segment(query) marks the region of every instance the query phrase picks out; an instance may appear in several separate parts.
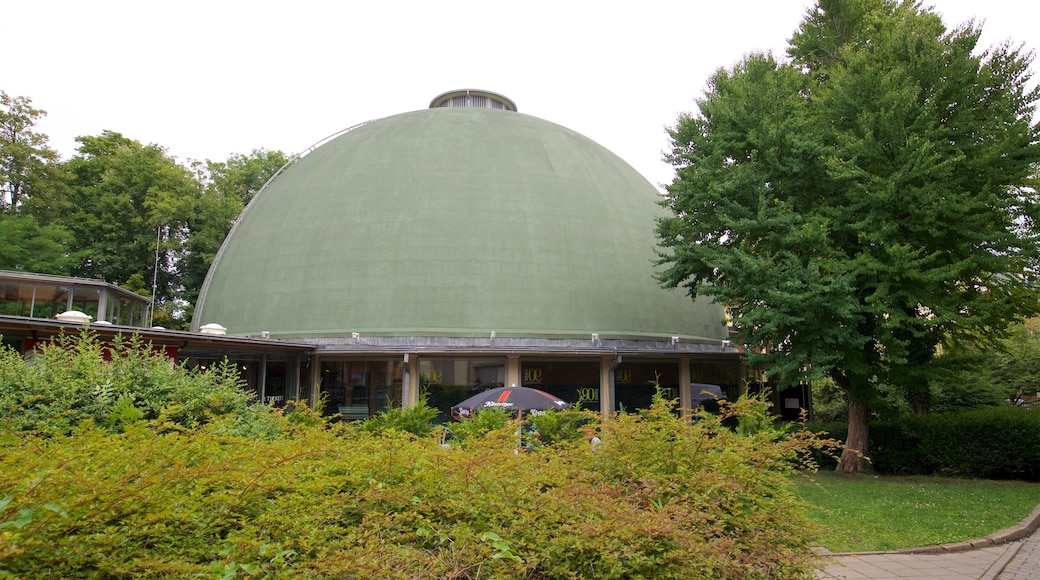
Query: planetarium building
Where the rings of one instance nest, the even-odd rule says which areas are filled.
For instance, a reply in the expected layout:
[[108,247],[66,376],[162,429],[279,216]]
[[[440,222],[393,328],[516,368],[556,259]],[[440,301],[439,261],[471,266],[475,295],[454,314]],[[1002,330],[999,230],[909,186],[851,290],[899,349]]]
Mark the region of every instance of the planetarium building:
[[312,345],[307,357],[285,367],[284,395],[324,401],[329,411],[350,418],[366,416],[394,404],[413,405],[423,390],[434,403],[455,403],[474,388],[497,383],[532,386],[605,413],[648,405],[656,382],[689,403],[692,383],[718,383],[735,395],[743,377],[739,352],[729,344],[722,306],[659,287],[655,279],[655,219],[662,211],[657,190],[623,160],[591,140],[564,127],[519,112],[511,99],[489,91],[459,90],[437,96],[427,108],[364,123],[324,141],[275,176],[245,209],[216,257],[196,305],[192,329],[223,327],[229,335]]

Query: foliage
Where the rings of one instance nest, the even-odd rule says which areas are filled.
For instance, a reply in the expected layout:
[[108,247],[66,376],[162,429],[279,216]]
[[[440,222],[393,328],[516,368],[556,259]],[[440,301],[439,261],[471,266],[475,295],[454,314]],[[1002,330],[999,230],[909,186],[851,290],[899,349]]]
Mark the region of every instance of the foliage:
[[252,199],[276,173],[293,160],[280,151],[273,151],[260,148],[253,150],[249,155],[233,154],[225,161],[221,162],[206,160],[207,175],[207,190],[212,191],[219,197],[233,197],[247,205]]
[[1018,400],[1024,397],[1040,396],[1040,337],[1036,328],[1036,321],[1032,321],[1032,327],[1022,324],[1012,328],[1007,338],[1002,341],[995,356],[987,356],[985,369],[988,381],[1001,387],[1000,397],[1004,400]]
[[59,158],[57,153],[47,145],[47,136],[36,131],[36,125],[47,112],[33,107],[30,98],[20,96],[12,97],[0,89],[0,213],[14,214],[19,211],[21,204],[38,190],[49,186],[61,173],[54,167]]
[[387,430],[394,430],[419,436],[429,435],[434,429],[432,421],[438,415],[438,410],[428,405],[426,397],[421,395],[417,404],[408,408],[396,406],[380,412],[364,421],[361,426],[363,430],[373,433],[381,433]]
[[81,256],[72,269],[76,276],[102,279],[121,285],[135,274],[146,273],[147,280],[156,282],[156,299],[168,312],[177,308],[172,302],[178,291],[177,257],[183,252],[183,232],[192,209],[190,196],[194,189],[190,173],[158,145],[144,145],[111,130],[94,137],[78,137],[78,153],[63,165],[71,175],[70,190],[64,200],[65,208],[58,220],[74,234],[74,246]]
[[32,510],[33,518],[0,544],[0,572],[22,577],[188,577],[195,576],[403,578],[566,578],[813,577],[816,558],[809,548],[810,531],[788,475],[797,456],[814,443],[808,438],[764,432],[741,437],[708,415],[693,423],[676,418],[668,407],[606,421],[600,427],[601,444],[593,447],[581,440],[519,453],[511,424],[460,446],[441,447],[436,440],[388,429],[377,434],[342,423],[316,425],[273,414],[284,436],[262,441],[228,434],[226,416],[195,429],[158,431],[137,421],[120,433],[110,433],[87,421],[69,435],[47,437],[9,432],[0,451],[0,487],[10,499],[0,506],[0,522],[18,520],[21,509]]
[[938,474],[988,478],[1014,478],[1040,482],[1040,414],[1032,410],[1010,407],[994,408],[931,416],[924,419],[919,436],[921,440],[921,451],[935,467]]
[[[875,472],[883,474],[933,474],[980,478],[998,478],[1040,481],[1040,415],[1034,410],[1005,406],[917,417],[903,417],[890,419],[872,426],[870,437],[870,465]],[[821,424],[809,424],[809,429],[837,438],[843,437],[847,427],[844,423]],[[825,466],[828,460],[818,457]]]
[[795,476],[801,496],[813,507],[806,514],[821,526],[821,533],[816,539],[817,544],[833,552],[889,550],[967,541],[1016,525],[1036,507],[1040,485],[1033,483],[925,476],[885,476],[820,472]]
[[69,275],[75,255],[68,249],[73,240],[71,233],[64,227],[57,224],[41,225],[37,219],[29,215],[0,213],[0,269],[28,272],[43,272],[61,275]]
[[[945,354],[936,360],[935,373],[932,383],[932,401],[930,409],[932,413],[950,413],[988,407],[1006,405],[1017,393],[1017,386],[1022,384],[1022,377],[1006,383],[999,382],[996,378],[1003,355],[994,352],[980,353],[967,353]],[[1009,366],[1017,366],[1016,362]]]
[[825,377],[812,382],[812,396],[813,416],[815,421],[825,423],[835,421],[848,421],[848,410],[847,401],[844,394],[832,379]]
[[531,426],[530,431],[537,434],[538,444],[543,445],[552,445],[564,442],[570,442],[587,439],[591,437],[588,426],[598,420],[599,415],[595,413],[581,410],[576,403],[572,408],[561,410],[550,409],[539,415],[533,416],[527,419]]
[[591,425],[599,420],[600,415],[574,407],[563,410],[550,409],[538,414],[533,414],[520,418],[502,408],[494,407],[483,409],[469,417],[445,424],[446,436],[452,443],[465,445],[469,442],[483,438],[497,432],[511,437],[515,443],[527,449],[591,440],[593,432]]
[[185,428],[210,421],[219,416],[244,412],[251,395],[244,390],[235,366],[227,363],[215,365],[206,371],[174,368],[164,355],[136,337],[118,338],[109,346],[101,342],[90,332],[59,336],[53,343],[44,344],[27,362],[10,348],[0,348],[0,422],[13,431],[36,431],[62,435],[87,420],[117,432],[140,419],[156,420]]
[[881,384],[900,388],[914,405],[927,405],[927,366],[939,342],[1004,334],[1008,321],[1036,314],[1040,304],[1028,276],[1038,267],[1040,206],[1030,183],[1040,159],[1040,132],[1032,120],[1039,92],[1029,81],[1030,54],[1005,44],[977,53],[980,29],[974,22],[948,31],[936,14],[916,3],[898,3],[893,0],[820,0],[791,38],[788,64],[758,53],[713,76],[695,114],[682,115],[670,133],[673,145],[669,158],[678,170],[663,203],[672,213],[659,221],[661,283],[714,298],[728,307],[741,342],[756,347],[750,363],[763,364],[783,382],[830,376],[849,397],[857,439],[866,435],[863,408],[875,404]]
[[1006,338],[986,344],[962,344],[948,350],[938,359],[940,374],[936,376],[933,408],[937,411],[957,411],[989,406],[997,406],[1036,395],[1040,390],[1040,342],[1035,321],[1010,327]]
[[500,431],[507,428],[514,431],[517,429],[513,426],[514,416],[501,408],[496,407],[481,410],[468,419],[452,422],[446,426],[451,438],[458,443],[463,443],[484,437],[489,433]]
[[461,385],[423,384],[423,390],[424,396],[426,396],[429,405],[438,410],[438,420],[445,421],[451,418],[450,410],[452,406],[473,394],[471,391],[472,385]]
[[[963,342],[947,346],[927,367],[929,377],[926,383],[929,413],[940,414],[1006,405],[1040,392],[1040,383],[1036,378],[1040,373],[1040,339],[1035,328],[1036,320],[1011,326],[1005,338],[985,343]],[[830,378],[826,377],[813,382],[813,408],[815,419],[822,422],[847,420],[847,400],[845,395]],[[911,402],[904,391],[879,384],[879,395],[872,409],[876,418],[886,419],[911,412]]]

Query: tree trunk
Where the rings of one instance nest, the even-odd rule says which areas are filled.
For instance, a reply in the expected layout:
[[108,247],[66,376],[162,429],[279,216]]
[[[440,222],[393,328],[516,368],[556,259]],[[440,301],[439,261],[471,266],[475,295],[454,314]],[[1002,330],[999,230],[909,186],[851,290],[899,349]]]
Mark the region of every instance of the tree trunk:
[[918,417],[927,416],[929,413],[929,406],[928,401],[917,399],[911,399],[911,406],[913,415]]
[[835,471],[850,473],[858,473],[866,467],[869,438],[869,409],[865,403],[854,401],[850,397],[849,406],[848,433],[844,449]]

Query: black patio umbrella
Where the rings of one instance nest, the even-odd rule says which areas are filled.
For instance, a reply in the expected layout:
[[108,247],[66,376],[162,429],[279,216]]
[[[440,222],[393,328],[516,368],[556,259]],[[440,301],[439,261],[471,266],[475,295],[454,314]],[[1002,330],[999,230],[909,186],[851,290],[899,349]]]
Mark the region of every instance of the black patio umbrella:
[[523,415],[539,415],[550,409],[563,410],[567,408],[568,404],[557,397],[537,389],[514,386],[507,387],[498,387],[478,393],[451,407],[451,415],[455,418],[468,418],[480,410],[492,408],[500,408],[510,412],[517,412]]

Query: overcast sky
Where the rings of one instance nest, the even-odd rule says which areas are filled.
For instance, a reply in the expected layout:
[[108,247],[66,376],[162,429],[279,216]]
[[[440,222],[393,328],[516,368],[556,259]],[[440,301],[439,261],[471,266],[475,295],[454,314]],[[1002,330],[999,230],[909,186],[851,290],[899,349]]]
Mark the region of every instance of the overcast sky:
[[[683,111],[691,111],[713,70],[730,67],[746,53],[757,50],[782,54],[811,0],[644,0],[637,2],[546,0],[460,2],[295,0],[283,2],[202,0],[160,1],[0,0],[4,25],[0,88],[13,96],[27,96],[48,113],[38,127],[65,159],[75,154],[75,137],[114,130],[143,143],[161,145],[179,160],[225,160],[229,155],[264,148],[297,154],[330,134],[365,121],[427,107],[432,97],[457,88],[484,88],[511,97],[521,112],[563,125],[590,137],[622,157],[656,185],[671,181],[672,169],[660,159],[668,141],[664,130]],[[971,18],[985,20],[983,46],[1009,39],[1037,49],[1040,4],[1032,0],[928,0],[950,28]]]

